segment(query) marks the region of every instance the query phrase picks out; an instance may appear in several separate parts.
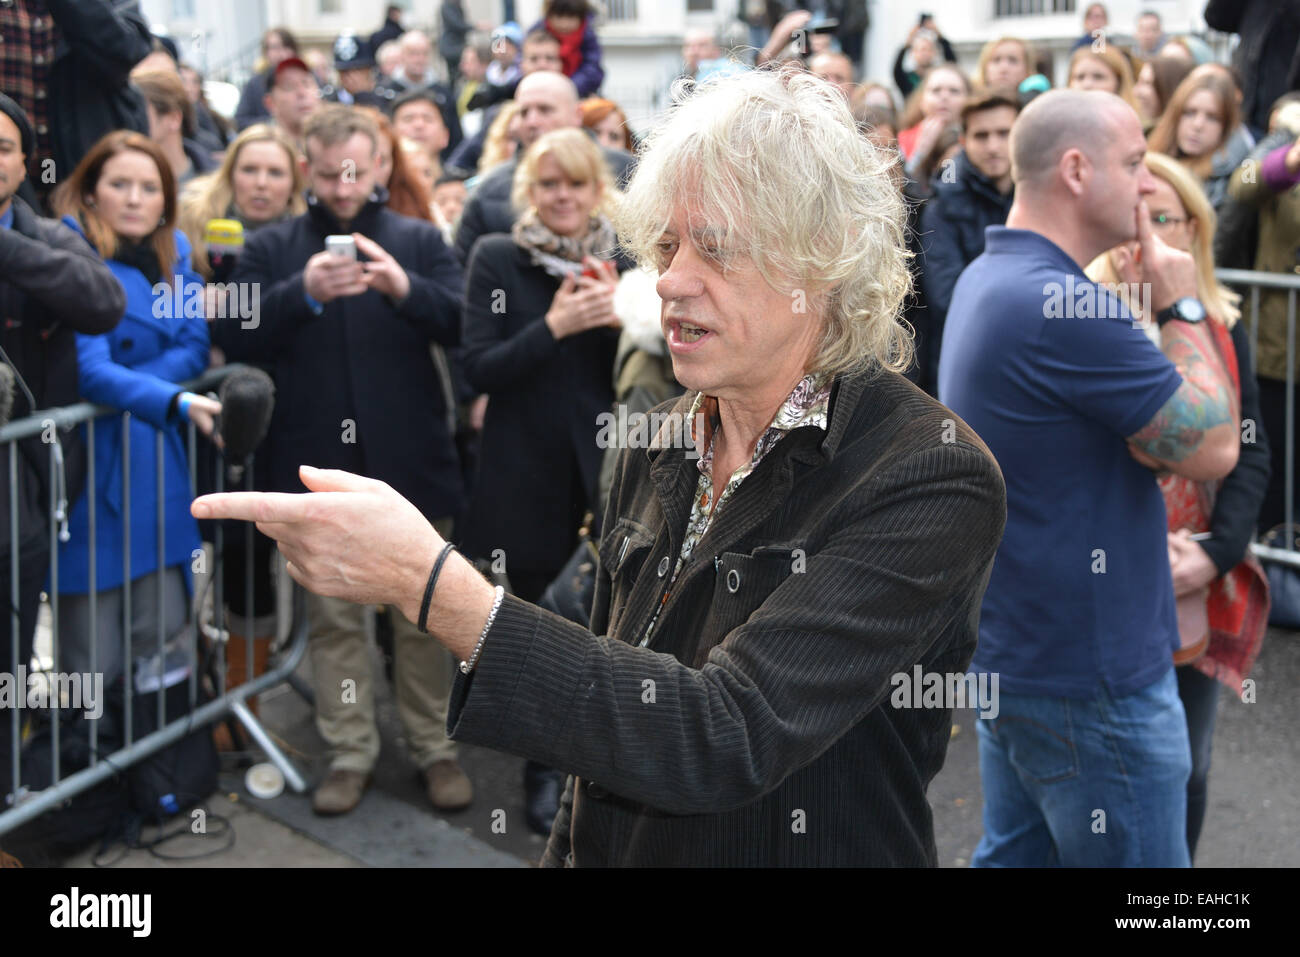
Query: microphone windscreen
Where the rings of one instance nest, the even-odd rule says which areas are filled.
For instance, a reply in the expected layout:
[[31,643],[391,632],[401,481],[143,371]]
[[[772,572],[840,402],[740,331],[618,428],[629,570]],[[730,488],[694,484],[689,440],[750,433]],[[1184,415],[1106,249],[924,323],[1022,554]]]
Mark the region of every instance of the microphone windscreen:
[[233,272],[244,245],[244,230],[240,221],[228,219],[214,219],[208,221],[204,231],[204,240],[209,260],[213,270],[215,281],[222,282],[227,280]]
[[0,361],[0,427],[9,423],[13,411],[15,387],[16,386],[14,370],[5,362]]
[[226,460],[233,464],[240,464],[250,456],[266,436],[274,407],[275,388],[271,377],[262,369],[248,368],[231,374],[223,380],[219,388],[219,399],[222,405],[220,431],[224,442]]

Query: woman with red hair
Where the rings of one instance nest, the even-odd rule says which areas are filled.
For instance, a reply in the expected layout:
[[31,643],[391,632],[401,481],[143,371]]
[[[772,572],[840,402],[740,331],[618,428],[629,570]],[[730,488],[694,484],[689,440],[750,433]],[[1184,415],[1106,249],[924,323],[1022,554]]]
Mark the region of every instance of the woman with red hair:
[[599,97],[589,97],[581,102],[582,125],[594,134],[598,143],[603,147],[631,152],[635,152],[635,146],[626,115],[620,107],[613,101]]
[[[208,365],[209,335],[203,314],[204,286],[190,265],[190,242],[177,227],[176,187],[171,167],[158,145],[137,132],[115,131],[98,140],[54,195],[55,210],[97,250],[127,295],[123,319],[109,334],[77,337],[79,384],[84,399],[130,413],[130,418],[112,416],[96,424],[89,454],[94,455],[93,484],[72,505],[67,538],[59,548],[60,661],[66,671],[103,673],[106,685],[127,672],[131,657],[155,651],[158,634],[175,635],[187,618],[192,585],[191,564],[200,542],[197,524],[190,513],[191,492],[184,426],[191,421],[209,435],[221,406],[214,400],[184,391],[176,384],[197,376]],[[131,650],[124,650],[123,617],[129,584]],[[90,647],[88,635],[97,634],[95,652]],[[97,529],[92,553],[90,523]]]

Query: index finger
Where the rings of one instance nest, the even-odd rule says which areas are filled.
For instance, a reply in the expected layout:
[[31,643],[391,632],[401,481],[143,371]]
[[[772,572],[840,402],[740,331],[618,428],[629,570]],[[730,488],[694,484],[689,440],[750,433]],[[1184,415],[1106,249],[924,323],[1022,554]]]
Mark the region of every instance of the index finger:
[[301,521],[306,517],[306,495],[294,493],[260,492],[227,492],[209,494],[198,497],[191,503],[191,513],[196,519],[224,518],[265,523],[291,523]]
[[1141,199],[1137,207],[1137,237],[1144,254],[1143,259],[1150,262],[1150,256],[1145,255],[1153,250],[1154,235],[1151,228],[1149,208],[1144,199]]
[[373,259],[382,258],[388,258],[387,252],[375,242],[359,233],[354,232],[352,235],[357,244],[359,250]]

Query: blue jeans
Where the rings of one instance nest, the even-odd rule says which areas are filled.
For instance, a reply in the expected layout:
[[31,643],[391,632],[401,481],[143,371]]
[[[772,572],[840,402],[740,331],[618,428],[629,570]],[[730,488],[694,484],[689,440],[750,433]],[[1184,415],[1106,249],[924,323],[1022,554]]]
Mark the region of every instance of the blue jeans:
[[1186,867],[1190,865],[1185,828],[1188,779],[1191,761],[1187,727],[1172,666],[1165,676],[1134,694],[1116,698],[1103,689],[1091,700],[1000,693],[997,718],[977,720],[984,803],[984,833],[972,858],[972,866],[1087,866]]

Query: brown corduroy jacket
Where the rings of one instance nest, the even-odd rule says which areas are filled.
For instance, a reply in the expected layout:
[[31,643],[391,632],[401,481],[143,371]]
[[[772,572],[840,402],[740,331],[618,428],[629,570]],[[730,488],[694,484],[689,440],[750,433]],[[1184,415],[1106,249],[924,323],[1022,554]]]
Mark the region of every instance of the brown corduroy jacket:
[[[1005,488],[988,448],[953,413],[892,372],[839,376],[832,392],[828,430],[800,427],[781,439],[724,505],[671,589],[647,648],[637,646],[662,598],[684,534],[698,475],[696,461],[686,448],[628,449],[622,456],[605,515],[591,632],[507,596],[471,675],[457,677],[447,720],[453,738],[523,755],[571,773],[542,864],[589,866],[935,865],[936,853],[926,787],[942,765],[950,733],[950,709],[893,707],[894,675],[963,673],[975,649],[980,603],[1005,520]],[[658,410],[686,413],[695,394],[690,392]]]

